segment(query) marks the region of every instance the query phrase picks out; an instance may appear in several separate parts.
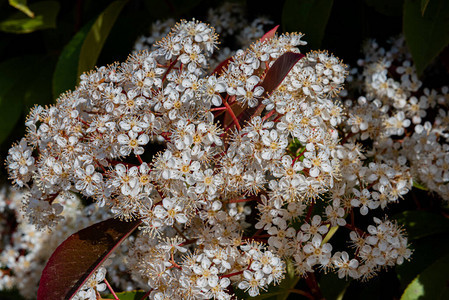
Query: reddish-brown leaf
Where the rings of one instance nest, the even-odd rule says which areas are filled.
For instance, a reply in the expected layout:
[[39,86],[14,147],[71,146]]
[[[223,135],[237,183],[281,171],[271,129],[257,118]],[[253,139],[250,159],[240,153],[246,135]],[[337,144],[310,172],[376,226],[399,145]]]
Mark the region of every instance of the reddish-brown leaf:
[[279,86],[290,71],[297,62],[305,56],[304,54],[290,52],[286,52],[278,58],[268,70],[262,83],[261,84],[265,91],[265,95],[269,95]]
[[270,39],[275,36],[275,34],[279,26],[278,24],[277,26],[276,26],[272,29],[263,35],[261,39],[259,40],[262,42],[268,39]]
[[[263,81],[260,85],[264,88],[264,97],[268,96],[279,86],[290,71],[297,62],[305,56],[299,53],[287,52],[278,58],[268,70],[265,76]],[[255,116],[259,116],[262,112],[265,106],[266,105],[260,104],[259,106],[252,108],[247,108],[239,117],[239,121],[241,125],[248,121]]]
[[93,273],[107,258],[122,241],[123,241],[137,228],[141,221],[137,220],[129,222],[121,221],[117,219],[109,219],[88,227],[72,235],[68,238],[54,251],[42,273],[38,290],[37,300],[60,299],[70,299]]

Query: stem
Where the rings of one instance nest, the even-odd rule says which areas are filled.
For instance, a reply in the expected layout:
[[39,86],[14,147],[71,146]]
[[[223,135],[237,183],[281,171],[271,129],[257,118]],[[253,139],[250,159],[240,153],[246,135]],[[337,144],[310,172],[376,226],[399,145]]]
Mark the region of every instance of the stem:
[[150,294],[153,289],[151,289],[146,293],[145,294],[141,299],[141,300],[145,300]]
[[310,293],[297,289],[290,289],[289,292],[294,293],[305,296],[306,297],[309,299],[314,300],[314,298]]
[[314,273],[313,272],[309,272],[308,274],[307,272],[306,282],[311,291],[312,298],[310,299],[316,299],[325,300],[325,299],[322,295],[321,291],[318,284]]
[[109,283],[105,277],[104,281],[106,284],[108,288],[113,296],[115,300],[120,300]]
[[241,131],[242,130],[238,120],[234,113],[234,112],[231,107],[227,102],[228,101],[224,101],[224,105],[225,105],[229,113],[232,118],[234,123],[239,131]]
[[141,159],[140,155],[136,155],[137,159],[138,159],[140,164],[143,164],[143,160]]
[[232,199],[227,202],[228,203],[235,203],[248,202],[256,200],[258,200],[254,197],[250,197],[252,198],[236,199]]
[[162,79],[162,82],[164,82],[168,74],[177,62],[178,60],[178,58],[177,58],[172,62],[171,62],[169,66]]
[[304,221],[304,223],[308,223],[311,217],[312,213],[315,203],[315,202],[313,199],[308,209],[306,217]]
[[227,110],[227,107],[219,107],[215,108],[211,108],[210,111],[218,111]]
[[227,278],[237,275],[243,274],[243,271],[240,271],[236,272],[224,275],[219,276],[220,280],[222,278]]
[[275,113],[277,112],[273,109],[273,110],[266,115],[262,118],[262,122],[264,122],[269,118]]

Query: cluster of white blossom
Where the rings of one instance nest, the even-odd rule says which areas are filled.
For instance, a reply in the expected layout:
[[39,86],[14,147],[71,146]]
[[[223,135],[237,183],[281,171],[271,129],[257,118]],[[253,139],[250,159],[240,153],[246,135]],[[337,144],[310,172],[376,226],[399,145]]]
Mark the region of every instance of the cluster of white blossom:
[[[207,21],[214,26],[216,33],[220,35],[220,50],[213,53],[208,59],[209,70],[212,70],[219,65],[219,63],[234,55],[237,49],[245,48],[262,37],[273,22],[267,18],[259,16],[250,22],[248,16],[245,15],[244,7],[240,3],[225,2],[219,7],[209,9]],[[175,19],[169,18],[163,21],[158,20],[152,24],[149,36],[140,36],[134,47],[135,51],[148,50],[155,50],[155,42],[159,40],[170,32],[171,27],[175,24]]]
[[[136,281],[148,284],[151,299],[171,298],[176,299],[231,299],[235,287],[254,296],[283,279],[288,261],[292,261],[297,274],[304,276],[320,268],[337,272],[340,277],[369,278],[382,268],[401,263],[411,255],[406,238],[395,222],[374,218],[374,223],[365,230],[358,228],[355,218],[399,200],[412,187],[412,174],[406,156],[395,153],[394,146],[373,135],[367,115],[383,112],[362,107],[373,102],[361,99],[349,109],[348,116],[337,97],[347,74],[346,67],[340,60],[326,52],[312,52],[302,55],[297,47],[305,44],[300,33],[267,36],[244,50],[238,50],[222,69],[210,74],[209,60],[217,44],[218,37],[212,27],[197,21],[181,21],[150,51],[145,50],[134,54],[124,63],[117,63],[83,75],[77,89],[62,95],[52,107],[34,107],[27,119],[28,132],[24,138],[10,149],[7,162],[11,179],[17,186],[28,188],[30,195],[24,203],[29,220],[41,228],[55,226],[69,200],[69,192],[79,193],[110,209],[116,216],[125,220],[142,219],[141,231],[130,249],[128,264]],[[338,227],[346,228],[354,249],[333,249],[330,239]],[[360,136],[376,139],[372,150],[364,152],[356,142]],[[162,140],[165,148],[153,156],[151,141]],[[295,57],[294,64],[286,67],[289,57]]]
[[390,41],[390,49],[381,47],[374,41],[368,42],[365,48],[365,58],[358,61],[362,69],[354,83],[360,86],[363,94],[355,101],[348,100],[349,112],[348,124],[355,137],[363,141],[372,140],[373,144],[372,155],[384,161],[395,160],[402,165],[407,165],[415,180],[430,190],[437,193],[445,200],[449,200],[449,88],[446,86],[436,89],[424,87],[417,74],[403,37],[399,37]]

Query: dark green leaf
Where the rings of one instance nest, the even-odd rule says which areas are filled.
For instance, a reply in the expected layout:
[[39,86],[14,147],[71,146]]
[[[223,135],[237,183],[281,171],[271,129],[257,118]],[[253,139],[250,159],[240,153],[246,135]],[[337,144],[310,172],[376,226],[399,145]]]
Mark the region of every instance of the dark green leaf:
[[410,240],[415,240],[424,237],[436,234],[445,233],[449,233],[449,220],[446,218],[440,215],[424,211],[406,211],[401,213],[394,216],[398,223],[404,225],[406,229],[407,234]]
[[435,262],[427,268],[410,283],[402,295],[401,300],[438,300],[449,299],[449,287],[448,283],[449,277],[449,255],[447,255]]
[[285,32],[292,32],[296,31],[304,33],[306,35],[305,39],[312,49],[320,48],[333,3],[333,0],[310,0],[306,1],[290,0],[286,0],[284,6],[283,5],[282,22],[283,28]]
[[140,220],[125,222],[118,219],[110,219],[90,226],[72,235],[63,242],[53,253],[43,271],[42,274],[37,295],[37,300],[57,299],[71,299],[85,282],[118,246],[139,226]]
[[445,0],[435,0],[428,3],[424,17],[421,12],[421,1],[417,0],[406,0],[404,6],[403,29],[406,41],[413,58],[418,74],[421,75],[425,69],[449,43],[449,1]]
[[33,79],[25,86],[24,99],[24,104],[25,114],[27,114],[29,109],[36,104],[43,105],[51,104],[53,99],[51,91],[52,85],[51,81],[55,66],[56,62],[56,57],[48,57],[38,61],[34,67],[33,75]]
[[420,273],[439,258],[449,253],[449,234],[440,234],[426,237],[413,241],[412,244],[413,253],[410,262],[404,262],[403,264],[396,267],[396,272],[401,283],[401,287],[404,288]]
[[339,300],[343,299],[345,292],[351,281],[343,279],[339,279],[337,275],[333,273],[323,274],[319,281],[319,285],[325,299],[328,300]]
[[[22,57],[17,57],[6,61],[0,64],[0,145],[11,131],[21,116],[24,102],[24,99],[38,95],[39,93],[35,86],[36,80],[41,79],[35,74],[39,74],[43,68],[47,67],[51,68],[51,66],[47,66],[42,57],[34,56],[26,56]],[[39,102],[37,98],[35,102]]]
[[424,17],[425,12],[430,1],[431,0],[421,0],[421,13]]
[[384,15],[389,16],[401,16],[403,11],[403,8],[404,0],[365,0],[365,2],[368,6],[372,7],[378,12]]
[[[145,296],[146,292],[142,291],[130,291],[126,292],[116,293],[116,294],[120,300],[140,300]],[[113,295],[111,294],[109,295],[107,295],[106,298],[102,298],[105,299],[114,299]]]
[[82,45],[79,58],[78,69],[78,79],[81,74],[94,68],[102,48],[111,29],[124,6],[127,2],[127,0],[119,0],[110,4],[98,17],[90,29]]
[[27,0],[9,0],[9,4],[17,9],[21,11],[31,18],[34,18],[34,14],[29,8],[27,5]]
[[78,70],[78,64],[80,56],[81,48],[86,37],[93,23],[93,20],[84,26],[72,39],[64,48],[58,59],[53,77],[53,98],[55,99],[62,93],[75,88],[78,78],[77,74]]
[[34,18],[30,18],[22,13],[18,12],[14,14],[5,20],[0,22],[0,30],[6,32],[23,34],[24,33],[29,33],[34,31],[39,30],[47,29],[56,27],[56,18],[59,11],[60,6],[57,1],[42,1],[30,5],[29,7],[35,14]]

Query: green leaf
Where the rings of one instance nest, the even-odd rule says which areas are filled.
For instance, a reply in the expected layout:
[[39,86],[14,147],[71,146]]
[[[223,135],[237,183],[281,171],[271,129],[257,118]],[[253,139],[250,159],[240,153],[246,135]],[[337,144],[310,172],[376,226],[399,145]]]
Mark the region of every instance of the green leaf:
[[78,81],[81,74],[94,68],[102,48],[111,29],[124,6],[127,2],[127,0],[119,0],[110,4],[98,17],[92,26],[83,43],[80,53],[78,67]]
[[427,236],[444,233],[449,233],[449,219],[437,214],[429,212],[423,211],[406,211],[401,213],[394,216],[398,223],[404,225],[407,233],[410,240],[414,240],[422,238]]
[[424,17],[421,12],[421,4],[419,0],[406,0],[404,5],[403,28],[406,41],[413,58],[418,74],[421,75],[425,69],[449,43],[449,1],[445,0],[435,0],[428,3]]
[[326,274],[323,274],[320,279],[319,282],[320,289],[323,293],[323,297],[327,300],[342,300],[347,289],[351,281],[337,278],[339,277],[334,273],[330,273]]
[[306,40],[312,49],[316,49],[320,47],[331,11],[333,3],[333,0],[310,0],[306,1],[290,0],[286,0],[283,7],[282,18],[282,23],[284,32],[291,32],[298,31],[304,33],[306,36],[305,40]]
[[428,299],[430,300],[449,299],[449,287],[448,283],[449,277],[448,273],[449,265],[449,255],[447,255],[435,262],[427,268],[412,281],[405,290],[400,300],[424,300]]
[[31,18],[34,18],[34,14],[29,8],[27,5],[27,0],[9,0],[9,4],[17,9],[21,11]]
[[77,77],[79,58],[80,58],[81,48],[89,31],[93,23],[93,19],[92,21],[83,26],[80,31],[76,33],[76,34],[69,43],[65,46],[58,59],[53,77],[53,98],[56,99],[60,94],[69,90],[73,90],[77,83],[78,75]]
[[34,19],[23,15],[23,13],[19,12],[16,13],[4,20],[0,22],[0,30],[5,32],[23,34],[45,29],[54,28],[56,27],[56,18],[59,11],[60,6],[57,1],[42,1],[30,5],[30,9],[35,13]]
[[396,272],[401,283],[401,287],[405,288],[415,277],[438,259],[449,253],[449,234],[441,234],[425,237],[412,242],[413,253],[410,262],[404,262],[403,264],[396,267]]
[[38,56],[23,56],[10,59],[0,64],[0,144],[4,141],[16,124],[20,117],[25,103],[28,103],[30,98],[36,98],[35,101],[39,102],[39,95],[47,99],[46,96],[42,96],[39,84],[35,82],[42,79],[40,72],[44,71],[44,68],[49,68],[51,71],[51,66],[47,65],[49,62]]
[[421,13],[423,17],[425,13],[425,12],[430,1],[431,0],[421,0]]
[[[117,293],[116,294],[120,300],[139,300],[143,299],[143,296],[145,296],[146,292],[139,290],[141,291],[132,291]],[[114,299],[113,295],[111,293],[104,298],[102,299]]]
[[52,85],[52,77],[56,63],[56,57],[46,57],[36,62],[33,73],[33,80],[30,80],[25,88],[24,93],[24,106],[25,114],[27,114],[29,109],[36,104],[42,105],[46,105],[51,104],[53,99],[51,91]]

